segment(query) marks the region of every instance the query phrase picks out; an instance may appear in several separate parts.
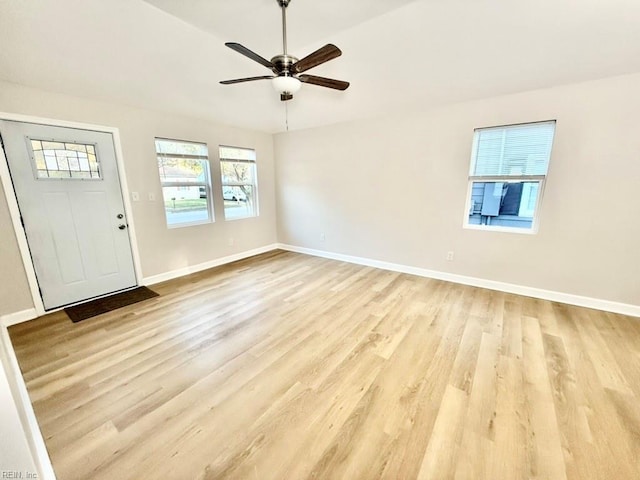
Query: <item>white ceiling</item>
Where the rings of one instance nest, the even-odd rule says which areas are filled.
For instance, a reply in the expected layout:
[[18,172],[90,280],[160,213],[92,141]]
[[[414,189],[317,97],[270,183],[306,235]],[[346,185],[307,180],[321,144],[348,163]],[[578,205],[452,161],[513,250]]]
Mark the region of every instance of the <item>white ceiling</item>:
[[[450,103],[640,71],[640,2],[633,0],[292,0],[288,12],[289,52],[301,58],[329,41],[341,47],[343,56],[307,72],[352,82],[345,93],[305,84],[294,100],[287,103],[290,129],[300,129],[355,119],[423,109]],[[0,79],[57,92],[177,113],[267,132],[277,132],[285,129],[285,107],[268,81],[222,86],[219,80],[269,74],[269,70],[224,46],[225,41],[237,41],[268,59],[281,52],[280,10],[275,0],[39,0],[0,0]]]

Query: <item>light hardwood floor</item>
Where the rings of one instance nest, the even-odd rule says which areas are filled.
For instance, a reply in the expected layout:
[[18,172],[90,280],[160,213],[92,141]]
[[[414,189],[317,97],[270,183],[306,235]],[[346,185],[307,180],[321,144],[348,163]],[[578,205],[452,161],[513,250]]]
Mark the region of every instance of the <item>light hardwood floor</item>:
[[162,296],[73,325],[62,312],[12,327],[10,333],[58,479],[405,479],[535,479],[640,479],[640,323],[639,319],[296,254],[277,251],[152,287]]

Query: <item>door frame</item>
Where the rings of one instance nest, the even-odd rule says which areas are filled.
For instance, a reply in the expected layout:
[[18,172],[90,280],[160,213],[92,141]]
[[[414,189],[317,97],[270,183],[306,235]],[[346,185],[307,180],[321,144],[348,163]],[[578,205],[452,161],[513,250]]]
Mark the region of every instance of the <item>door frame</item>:
[[[136,234],[123,158],[118,128],[92,124],[76,122],[12,113],[0,112],[0,120],[4,120],[38,124],[48,126],[87,130],[111,134],[114,144],[116,163],[128,226],[129,241],[132,253],[136,282],[139,286],[143,278]],[[25,230],[20,219],[19,205],[11,177],[7,159],[3,148],[0,148],[0,176],[23,263],[37,316],[61,310],[64,306],[46,311],[41,296],[34,265],[31,256]]]

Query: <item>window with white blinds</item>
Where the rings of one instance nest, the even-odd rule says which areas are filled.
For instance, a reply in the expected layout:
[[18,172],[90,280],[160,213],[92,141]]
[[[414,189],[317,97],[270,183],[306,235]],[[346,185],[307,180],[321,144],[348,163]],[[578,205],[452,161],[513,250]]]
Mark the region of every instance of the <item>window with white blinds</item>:
[[209,169],[208,148],[206,144],[168,139],[156,138],[155,142],[158,167],[163,196],[167,226],[172,227],[196,225],[213,221],[213,212],[211,198],[211,185]]
[[224,204],[225,220],[232,220],[258,216],[258,202],[256,156],[256,151],[249,148],[226,146],[220,146],[219,151],[222,189]]
[[538,218],[537,214],[548,169],[555,130],[555,121],[547,121],[533,123],[475,129],[469,177],[469,210],[465,217],[465,227],[524,232],[532,233],[537,230]]

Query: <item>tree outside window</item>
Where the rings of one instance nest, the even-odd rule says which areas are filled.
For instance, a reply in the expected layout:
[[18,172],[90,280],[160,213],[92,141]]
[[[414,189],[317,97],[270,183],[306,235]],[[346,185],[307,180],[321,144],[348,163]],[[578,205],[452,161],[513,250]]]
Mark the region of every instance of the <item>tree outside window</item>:
[[256,155],[255,150],[245,148],[220,146],[220,159],[222,191],[224,202],[225,220],[253,217],[258,215],[256,169]]

